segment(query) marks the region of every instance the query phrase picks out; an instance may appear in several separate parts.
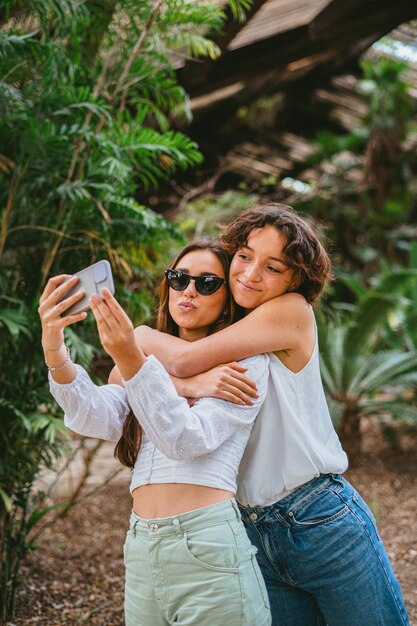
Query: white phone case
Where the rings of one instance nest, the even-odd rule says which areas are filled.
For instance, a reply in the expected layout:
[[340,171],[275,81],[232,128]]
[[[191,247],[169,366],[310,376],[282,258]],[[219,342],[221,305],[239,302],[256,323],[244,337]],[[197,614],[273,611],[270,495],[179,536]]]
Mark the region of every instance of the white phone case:
[[74,287],[69,290],[61,299],[61,301],[81,290],[85,293],[82,299],[77,302],[60,315],[63,317],[84,311],[90,308],[88,302],[91,295],[95,293],[102,298],[101,289],[105,286],[113,295],[115,291],[110,263],[106,260],[101,260],[75,274],[79,279]]

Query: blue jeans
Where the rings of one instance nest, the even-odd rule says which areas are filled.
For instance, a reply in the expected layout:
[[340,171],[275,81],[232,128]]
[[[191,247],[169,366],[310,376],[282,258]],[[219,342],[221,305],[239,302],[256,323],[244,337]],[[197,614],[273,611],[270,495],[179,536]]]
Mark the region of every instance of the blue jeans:
[[282,500],[267,507],[241,508],[242,517],[250,540],[258,549],[257,558],[267,586],[274,626],[405,626],[409,623],[400,588],[377,530],[375,520],[370,510],[354,488],[341,475],[321,475],[298,488]]

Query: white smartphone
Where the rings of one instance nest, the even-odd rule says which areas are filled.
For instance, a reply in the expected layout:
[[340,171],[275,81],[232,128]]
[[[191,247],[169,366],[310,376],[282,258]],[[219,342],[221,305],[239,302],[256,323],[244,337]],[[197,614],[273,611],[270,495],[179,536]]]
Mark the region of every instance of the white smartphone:
[[101,290],[105,286],[114,295],[115,291],[110,262],[106,260],[101,260],[73,275],[79,276],[79,281],[59,300],[62,301],[80,290],[85,292],[83,298],[67,309],[60,315],[63,317],[84,311],[90,308],[88,302],[91,295],[96,294],[102,299]]

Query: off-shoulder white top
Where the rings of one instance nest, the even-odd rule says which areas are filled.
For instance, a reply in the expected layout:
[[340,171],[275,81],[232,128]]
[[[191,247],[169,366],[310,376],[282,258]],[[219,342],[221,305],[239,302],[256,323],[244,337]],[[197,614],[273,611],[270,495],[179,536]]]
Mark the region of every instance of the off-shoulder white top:
[[166,370],[154,356],[149,356],[144,364],[134,377],[124,383],[125,387],[111,384],[99,386],[94,384],[85,370],[76,364],[77,376],[70,384],[58,384],[49,375],[50,391],[65,413],[64,417],[65,423],[70,429],[82,435],[116,442],[121,436],[124,421],[131,407],[143,429],[142,443],[134,469],[130,487],[131,491],[144,484],[165,483],[191,483],[228,490],[235,493],[238,468],[256,417],[265,398],[268,378],[268,356],[258,355],[241,361],[242,365],[248,368],[246,374],[256,383],[259,396],[251,406],[243,406],[210,397],[201,399],[190,408],[186,399],[179,396]]

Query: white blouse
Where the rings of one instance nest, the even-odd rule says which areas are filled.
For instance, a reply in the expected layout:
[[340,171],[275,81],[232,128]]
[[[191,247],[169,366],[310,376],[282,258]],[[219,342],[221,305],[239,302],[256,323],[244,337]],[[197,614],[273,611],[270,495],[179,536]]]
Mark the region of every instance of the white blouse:
[[309,361],[300,372],[294,373],[287,368],[275,354],[269,354],[269,379],[267,396],[257,419],[247,446],[239,469],[237,498],[243,506],[266,506],[281,500],[298,487],[321,474],[344,473],[349,463],[332,422],[323,388],[320,372],[319,349],[316,328],[316,337],[314,349]]
[[104,439],[116,442],[121,436],[124,421],[131,407],[143,429],[141,446],[133,472],[130,491],[144,484],[165,483],[185,483],[196,484],[228,490],[235,493],[238,468],[256,417],[265,398],[268,378],[268,356],[258,355],[241,361],[247,369],[246,375],[256,383],[259,397],[249,406],[238,405],[211,397],[200,399],[190,408],[186,399],[179,396],[166,370],[154,356],[149,356],[137,374],[124,383],[124,388],[118,385],[95,385],[82,367],[76,364],[77,376],[70,384],[58,384],[49,375],[50,391],[65,413],[64,420],[67,427],[82,435]]

